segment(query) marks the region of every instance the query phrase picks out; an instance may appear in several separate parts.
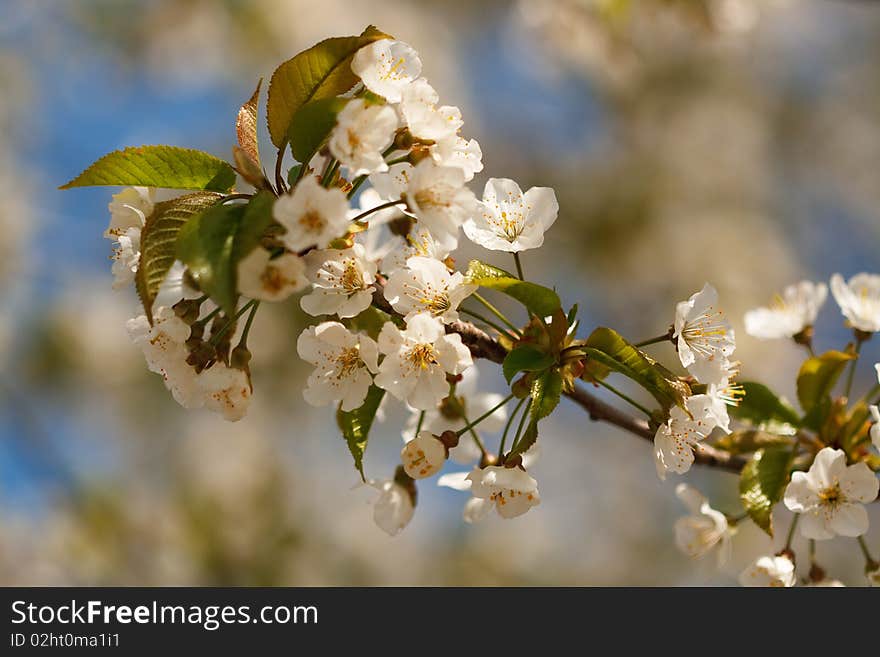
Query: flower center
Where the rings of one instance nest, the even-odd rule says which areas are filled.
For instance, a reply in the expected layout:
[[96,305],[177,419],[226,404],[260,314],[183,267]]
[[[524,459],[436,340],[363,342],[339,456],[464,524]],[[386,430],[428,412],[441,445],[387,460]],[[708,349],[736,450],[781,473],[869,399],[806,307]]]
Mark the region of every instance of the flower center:
[[414,196],[416,204],[421,208],[425,209],[443,207],[447,207],[450,205],[449,201],[444,199],[447,195],[443,193],[444,190],[436,188],[420,189]]
[[335,360],[337,368],[337,378],[347,378],[356,372],[362,365],[358,347],[351,347],[340,351]]
[[321,233],[325,228],[327,223],[322,214],[314,210],[310,209],[301,216],[299,220],[300,226],[308,233]]
[[433,346],[429,342],[416,345],[409,350],[406,355],[406,359],[414,369],[420,369],[424,370],[437,363]]
[[263,290],[275,293],[279,292],[284,288],[286,281],[279,268],[274,266],[268,265],[260,277]]
[[341,278],[341,286],[350,294],[364,289],[364,281],[362,273],[353,260],[350,260],[345,263],[343,272]]
[[726,323],[722,320],[723,314],[721,310],[715,312],[711,306],[684,327],[681,334],[686,343],[695,351],[704,356],[708,356],[723,346],[726,341],[728,330]]
[[833,485],[819,492],[818,496],[822,505],[834,508],[845,502],[845,497],[838,482]]

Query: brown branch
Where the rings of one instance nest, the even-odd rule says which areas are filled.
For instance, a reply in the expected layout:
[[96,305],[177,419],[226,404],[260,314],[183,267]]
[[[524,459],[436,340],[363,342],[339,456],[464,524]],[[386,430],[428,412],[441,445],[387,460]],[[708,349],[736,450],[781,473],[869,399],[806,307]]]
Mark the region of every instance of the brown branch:
[[[643,439],[653,442],[654,434],[646,421],[633,417],[593,395],[581,386],[576,386],[571,392],[565,393],[567,397],[587,411],[591,420],[606,422]],[[460,335],[464,344],[469,348],[473,357],[486,359],[496,363],[502,363],[507,352],[503,346],[485,332],[470,323],[464,322],[455,322],[447,325],[447,332],[456,333]],[[696,448],[695,463],[739,474],[746,461],[741,455],[731,455],[704,443]]]

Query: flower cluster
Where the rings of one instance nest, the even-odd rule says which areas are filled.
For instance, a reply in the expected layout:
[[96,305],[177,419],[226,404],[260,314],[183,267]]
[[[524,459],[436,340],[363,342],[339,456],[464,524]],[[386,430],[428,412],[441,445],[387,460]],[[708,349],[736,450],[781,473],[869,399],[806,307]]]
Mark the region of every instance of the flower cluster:
[[[745,314],[746,334],[762,339],[789,338],[809,352],[796,380],[800,411],[760,383],[739,380],[735,333],[710,283],[675,307],[671,325],[661,336],[634,344],[607,326],[580,338],[576,304],[565,311],[558,292],[525,278],[521,254],[542,245],[560,210],[552,188],[534,187],[525,191],[513,180],[489,177],[479,198],[468,185],[483,168],[480,144],[464,136],[460,108],[444,104],[422,73],[421,57],[412,47],[371,27],[359,36],[330,39],[284,63],[270,83],[267,119],[277,157],[271,181],[260,159],[255,126],[260,87],[240,111],[234,167],[207,154],[164,146],[129,149],[105,156],[66,186],[143,182],[197,192],[160,201],[148,187],[127,188],[113,197],[107,237],[114,241],[114,288],[135,284],[145,313],[128,321],[129,334],[181,407],[211,409],[232,422],[246,416],[252,393],[248,336],[261,303],[281,302],[295,294],[310,323],[295,340],[298,356],[312,367],[302,395],[310,406],[336,406],[338,423],[363,482],[379,492],[374,502],[374,522],[391,536],[403,531],[415,514],[418,481],[435,477],[437,485],[469,493],[462,516],[471,524],[494,512],[504,519],[520,517],[542,501],[533,473],[545,420],[566,397],[590,414],[652,442],[657,475],[685,474],[696,462],[737,472],[744,514],[721,513],[695,488],[681,482],[675,491],[690,513],[675,524],[675,544],[692,558],[717,551],[719,564],[727,562],[737,525],[747,518],[772,535],[772,508],[780,501],[795,514],[788,540],[778,554],[759,557],[739,578],[744,585],[792,586],[798,581],[791,541],[797,527],[810,542],[841,536],[859,539],[870,582],[880,580],[880,567],[863,541],[869,524],[865,505],[877,497],[880,441],[880,383],[856,400],[851,391],[861,346],[880,328],[880,275],[860,274],[847,281],[835,274],[829,287],[854,335],[844,349],[815,354],[813,325],[829,288],[806,281],[787,288],[771,305]],[[388,479],[366,478],[363,459],[374,420],[394,401],[407,411],[399,463]],[[476,259],[459,271],[454,256],[462,234],[476,245],[512,261],[515,273]],[[480,390],[477,359],[498,363],[510,389],[507,395]],[[510,318],[481,293],[498,294],[521,306],[522,322]],[[640,415],[632,417],[588,390],[588,384],[610,391]],[[810,585],[834,586],[811,553]],[[665,342],[674,362],[666,368],[645,350]],[[641,401],[618,389],[613,376],[640,387]],[[231,193],[238,174],[254,191]],[[185,176],[172,166],[155,167],[164,160],[187,163]],[[288,146],[298,162],[282,175]],[[466,467],[459,472],[443,472],[450,460]],[[846,370],[845,390],[834,393]]]

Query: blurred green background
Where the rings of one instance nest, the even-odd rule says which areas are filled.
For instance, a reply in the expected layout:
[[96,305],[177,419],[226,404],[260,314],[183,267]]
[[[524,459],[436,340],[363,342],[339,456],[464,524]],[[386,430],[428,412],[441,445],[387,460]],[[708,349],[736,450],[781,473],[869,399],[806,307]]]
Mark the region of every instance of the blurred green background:
[[[880,226],[880,5],[842,0],[543,0],[497,1],[235,0],[3,0],[0,35],[0,584],[422,585],[628,585],[731,584],[744,564],[771,546],[768,538],[745,526],[734,541],[734,561],[718,573],[711,558],[694,564],[674,550],[672,524],[684,511],[672,493],[677,480],[658,482],[647,443],[587,420],[578,409],[566,406],[545,423],[538,477],[543,504],[522,518],[467,527],[459,519],[465,496],[423,481],[415,520],[394,540],[372,525],[369,490],[351,490],[357,478],[329,410],[306,407],[300,393],[306,374],[293,349],[303,319],[295,299],[261,314],[255,327],[254,403],[246,420],[233,425],[205,412],[186,412],[175,404],[125,335],[124,321],[138,312],[135,294],[110,290],[109,246],[102,237],[111,189],[59,192],[55,189],[105,152],[127,145],[170,143],[230,156],[237,107],[277,64],[326,36],[356,33],[371,22],[417,48],[444,102],[462,107],[466,132],[482,144],[486,169],[473,184],[497,175],[556,188],[562,210],[542,249],[523,257],[530,278],[557,286],[567,304],[579,302],[585,329],[609,324],[636,341],[658,334],[670,324],[674,303],[712,281],[737,329],[744,377],[774,384],[790,398],[801,354],[794,345],[756,342],[743,334],[741,315],[791,281],[876,270]],[[400,448],[401,413],[391,407],[371,440],[365,467],[372,477],[390,476]],[[862,563],[854,541],[820,544],[819,559],[834,575],[857,584]],[[696,469],[688,476],[724,510],[738,513],[735,477]],[[818,323],[818,348],[840,347],[848,335],[831,301]],[[480,378],[486,389],[501,389],[501,375],[483,364]],[[880,540],[880,518],[874,509],[870,545]],[[877,344],[867,343],[867,361],[878,360]],[[859,375],[864,387],[873,374],[864,366]],[[658,349],[657,355],[670,364],[675,354]],[[463,247],[460,263],[477,252]]]

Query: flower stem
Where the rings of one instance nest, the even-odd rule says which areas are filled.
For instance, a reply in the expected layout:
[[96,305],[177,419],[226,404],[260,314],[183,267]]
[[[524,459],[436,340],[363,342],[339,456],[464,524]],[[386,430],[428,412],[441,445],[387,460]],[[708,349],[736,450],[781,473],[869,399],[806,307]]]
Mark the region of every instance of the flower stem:
[[471,316],[483,322],[497,331],[501,334],[504,335],[510,334],[508,330],[501,327],[492,321],[477,313],[468,309],[460,308],[461,312]]
[[873,558],[868,548],[863,535],[856,538],[864,556],[869,569],[876,567],[877,563]]
[[852,362],[848,375],[845,391],[845,396],[848,400],[850,396],[859,357],[862,344],[863,341],[857,336],[855,346],[855,357]]
[[520,256],[518,252],[514,252],[513,255],[515,262],[516,267],[518,276],[520,280],[525,280],[522,266]]
[[254,319],[256,313],[260,305],[260,301],[255,300],[245,324],[240,341],[238,345],[246,347],[248,335]]
[[370,215],[379,211],[406,203],[405,201],[401,200],[387,202],[365,211],[352,219],[352,222],[358,222]]
[[597,379],[596,382],[644,413],[649,417],[651,416],[651,411],[625,394],[604,381]]
[[529,414],[527,410],[524,410],[520,419],[520,421],[511,447],[511,451],[513,451],[517,448],[522,434],[526,419],[528,418]]
[[503,455],[506,442],[509,431],[516,417],[527,398],[523,398],[518,403],[509,418],[506,424],[502,437],[498,452],[499,459]]
[[210,343],[216,345],[224,334],[234,325],[236,320],[239,318],[253,306],[259,302],[253,299],[247,303],[231,318],[222,326],[218,332],[211,336]]
[[418,418],[417,425],[415,431],[414,437],[417,437],[421,431],[424,421],[426,415],[426,411],[421,411]]
[[[464,427],[455,433],[460,437],[465,433],[469,431],[473,432],[473,428],[496,412],[510,401],[515,396],[511,394],[506,397],[498,404],[472,422],[471,422],[463,415],[463,410],[459,404],[459,406],[466,423]],[[475,440],[477,440],[478,444],[482,448],[481,444],[478,438],[475,435]]]
[[491,312],[515,333],[518,337],[522,337],[520,330],[502,313],[494,306],[478,293],[474,292],[471,296],[475,299]]
[[339,161],[332,157],[328,162],[322,175],[321,180],[322,186],[329,189],[333,176],[339,167]]
[[347,197],[350,201],[352,199],[357,191],[363,184],[367,179],[368,175],[364,174],[356,178],[352,184],[352,189],[348,193]]
[[638,348],[655,344],[668,341],[671,341],[670,333],[668,332],[662,335],[640,342],[633,345]]
[[286,141],[278,151],[275,166],[275,177],[276,193],[280,195],[286,192],[287,188],[282,175],[282,163],[287,145]]
[[785,544],[783,550],[785,551],[789,551],[794,537],[795,530],[797,526],[800,516],[800,514],[794,514],[793,519],[788,532]]

